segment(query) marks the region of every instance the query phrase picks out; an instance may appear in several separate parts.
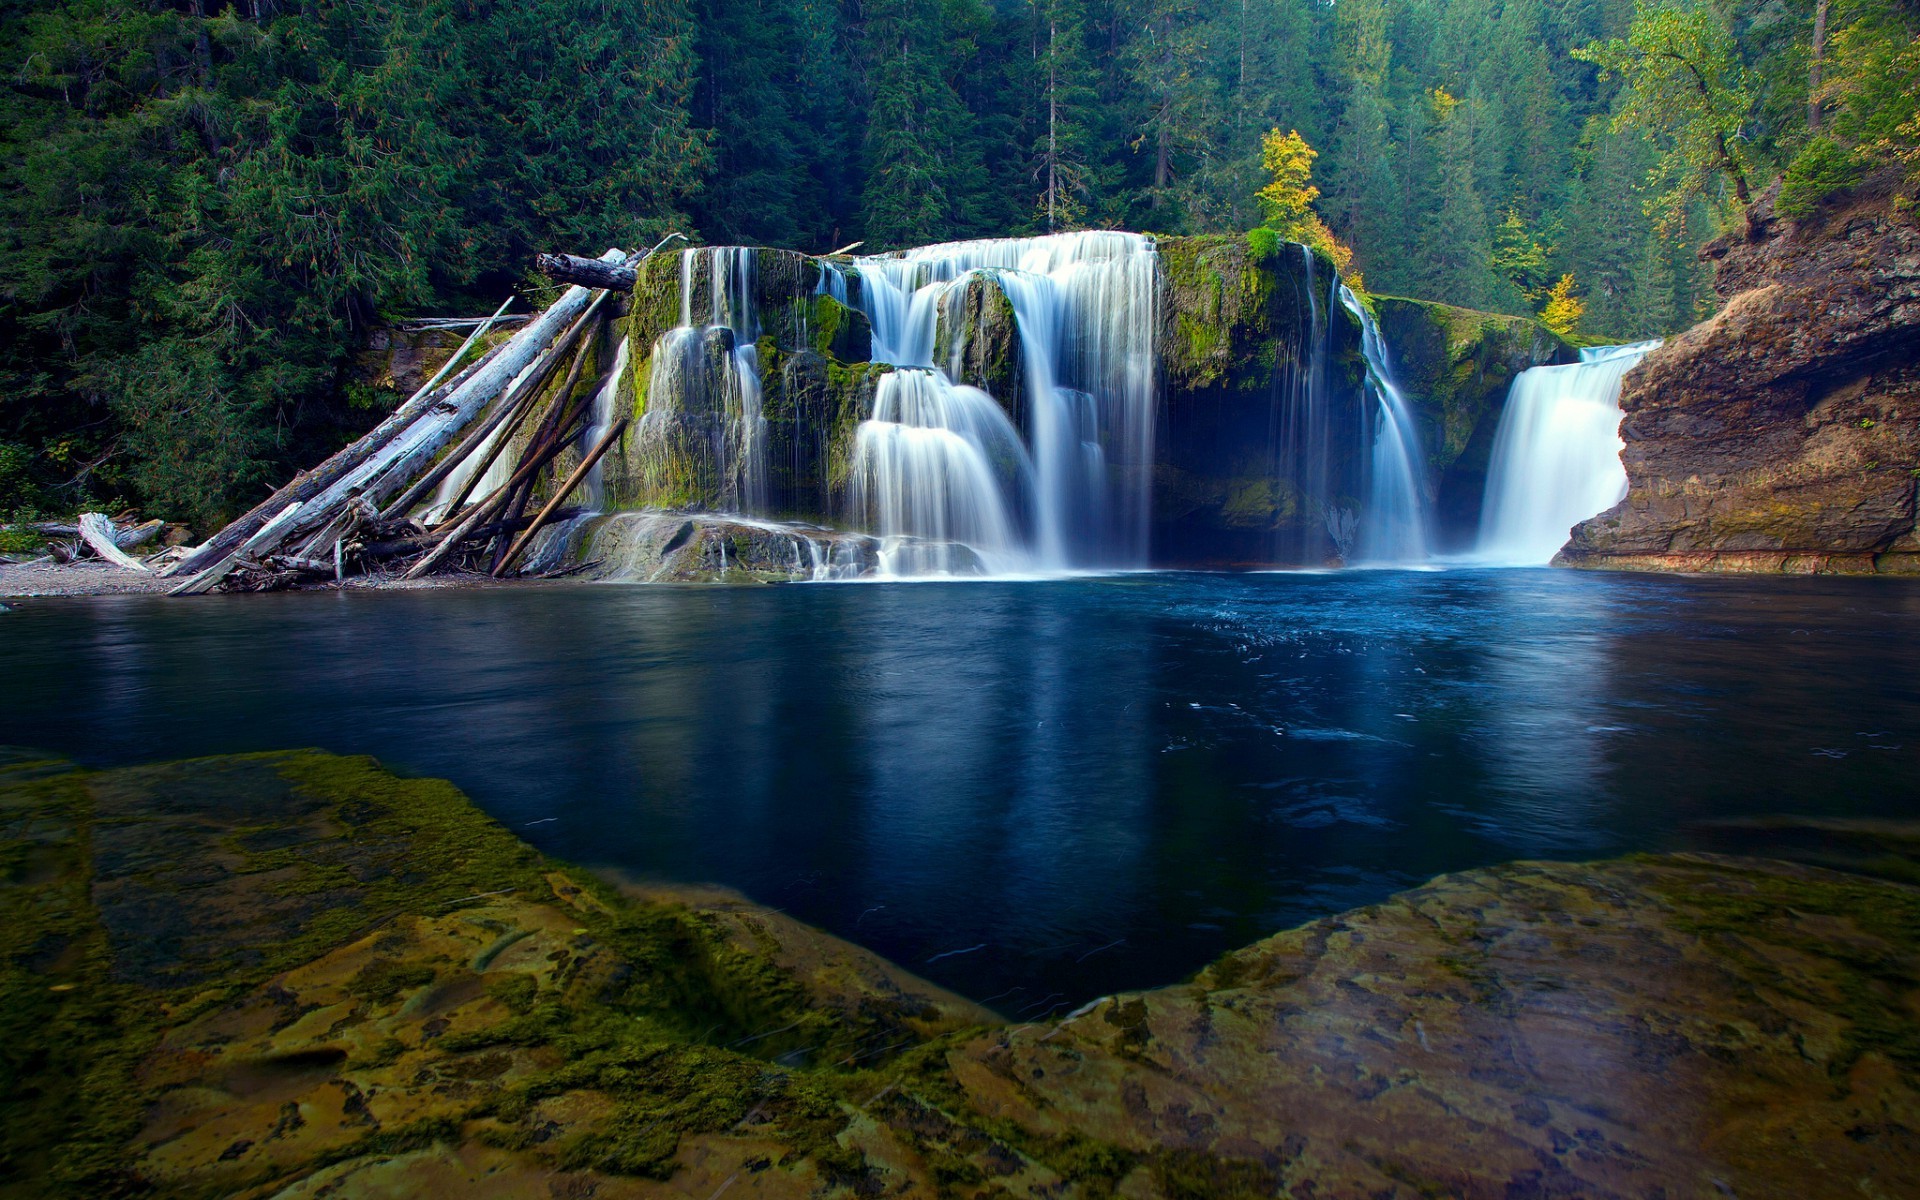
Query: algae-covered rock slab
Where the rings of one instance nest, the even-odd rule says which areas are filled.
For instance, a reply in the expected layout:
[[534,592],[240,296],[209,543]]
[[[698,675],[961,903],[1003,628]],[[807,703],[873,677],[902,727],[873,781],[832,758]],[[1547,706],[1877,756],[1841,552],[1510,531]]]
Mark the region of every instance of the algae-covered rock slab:
[[830,1163],[856,1180],[866,1169],[832,1140],[847,1123],[836,1073],[823,1089],[802,1068],[814,1063],[885,1064],[904,1047],[989,1018],[984,1011],[829,939],[807,939],[740,902],[654,891],[637,896],[546,859],[478,812],[444,781],[398,779],[371,761],[305,752],[201,760],[93,774],[30,758],[0,764],[0,1193],[26,1195],[404,1194],[410,1178],[431,1190],[467,1172],[584,1188],[579,1194],[674,1194],[655,1185],[680,1172],[683,1137],[767,1149],[804,1192]]
[[[1524,863],[1467,872],[1262,940],[1171,988],[1100,998],[1067,1015],[1016,1027],[833,938],[724,892],[604,880],[538,855],[440,781],[397,778],[369,760],[298,751],[89,773],[35,754],[0,754],[0,1196],[568,1196],[1489,1197],[1787,1197],[1920,1195],[1920,911],[1911,826],[1817,825],[1819,856],[1875,875],[1740,856],[1662,856],[1590,864]],[[1723,832],[1738,844],[1789,836],[1779,819]]]

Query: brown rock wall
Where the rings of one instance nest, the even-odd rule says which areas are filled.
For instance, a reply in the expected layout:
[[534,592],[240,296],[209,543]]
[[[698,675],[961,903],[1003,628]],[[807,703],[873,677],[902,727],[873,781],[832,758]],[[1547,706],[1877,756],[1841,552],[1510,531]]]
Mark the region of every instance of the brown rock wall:
[[1911,571],[1920,465],[1920,232],[1883,191],[1869,193],[1799,226],[1767,218],[1760,242],[1718,241],[1702,253],[1719,260],[1717,285],[1728,301],[1722,311],[1651,354],[1625,381],[1621,401],[1629,493],[1623,503],[1578,527],[1559,561],[1565,565],[1666,570]]

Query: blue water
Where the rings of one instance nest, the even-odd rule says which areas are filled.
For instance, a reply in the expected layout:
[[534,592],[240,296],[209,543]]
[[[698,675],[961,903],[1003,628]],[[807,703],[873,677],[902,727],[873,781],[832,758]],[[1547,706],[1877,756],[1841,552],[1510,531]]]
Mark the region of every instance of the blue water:
[[95,765],[302,745],[378,756],[399,771],[447,777],[541,849],[636,876],[723,884],[843,935],[1012,1014],[1040,1012],[1116,989],[1174,981],[1226,950],[1305,919],[1375,899],[1440,872],[1520,857],[1574,858],[1725,843],[1720,822],[1753,815],[1920,817],[1920,582],[1897,580],[1672,578],[1545,571],[1137,576],[1053,582],[693,588],[578,585],[488,590],[24,601],[0,618],[0,742],[56,750]]

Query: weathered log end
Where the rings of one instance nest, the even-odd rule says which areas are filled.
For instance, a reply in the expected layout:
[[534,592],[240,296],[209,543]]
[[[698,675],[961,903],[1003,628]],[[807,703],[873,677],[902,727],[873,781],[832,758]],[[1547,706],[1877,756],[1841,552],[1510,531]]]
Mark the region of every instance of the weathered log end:
[[546,276],[561,282],[599,289],[626,292],[632,290],[637,278],[637,270],[632,266],[568,254],[543,254],[536,255],[535,268]]

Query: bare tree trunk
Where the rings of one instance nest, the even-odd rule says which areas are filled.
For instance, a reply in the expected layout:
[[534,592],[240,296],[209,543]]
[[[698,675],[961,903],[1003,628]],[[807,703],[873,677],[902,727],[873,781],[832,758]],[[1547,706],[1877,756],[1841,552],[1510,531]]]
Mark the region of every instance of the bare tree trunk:
[[1048,49],[1049,63],[1048,105],[1049,110],[1047,208],[1048,232],[1054,232],[1056,227],[1056,208],[1058,195],[1057,98],[1057,68],[1056,45],[1057,29],[1055,23],[1050,20]]
[[1823,79],[1824,44],[1829,7],[1829,0],[1816,0],[1810,57],[1808,114],[1807,123],[1810,131],[1816,133],[1821,130],[1823,115],[1823,102],[1820,96]]

